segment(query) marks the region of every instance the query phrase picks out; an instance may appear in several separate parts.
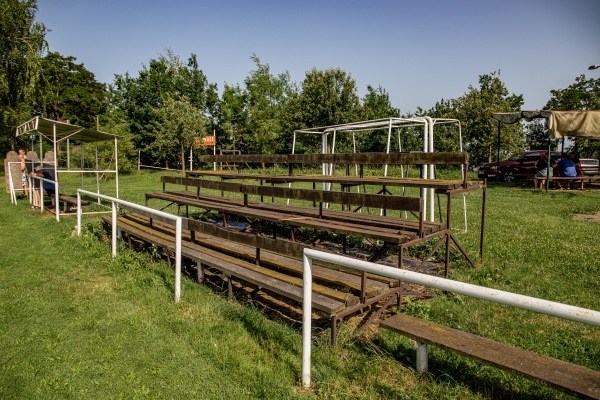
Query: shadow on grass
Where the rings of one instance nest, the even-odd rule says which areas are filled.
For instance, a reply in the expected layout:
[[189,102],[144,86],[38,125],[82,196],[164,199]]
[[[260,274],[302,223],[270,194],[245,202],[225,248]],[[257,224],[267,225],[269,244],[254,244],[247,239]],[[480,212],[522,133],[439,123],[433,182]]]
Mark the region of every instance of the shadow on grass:
[[[473,392],[481,395],[486,398],[525,400],[539,400],[553,398],[571,398],[561,392],[534,382],[511,372],[476,362],[466,358],[429,346],[429,369],[425,374],[432,380],[439,384],[456,385],[467,387]],[[380,334],[372,340],[370,347],[374,345],[398,361],[412,368],[415,368],[416,348],[407,338],[392,341],[384,340]],[[364,344],[362,348],[368,348]]]

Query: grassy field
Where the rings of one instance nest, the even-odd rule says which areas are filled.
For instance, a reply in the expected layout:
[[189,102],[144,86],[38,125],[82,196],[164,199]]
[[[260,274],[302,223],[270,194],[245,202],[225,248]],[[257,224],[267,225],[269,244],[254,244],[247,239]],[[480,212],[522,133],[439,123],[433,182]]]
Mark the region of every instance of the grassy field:
[[[407,339],[385,332],[354,337],[349,327],[342,328],[338,347],[329,347],[326,333],[314,337],[313,362],[313,387],[307,392],[300,388],[301,336],[298,330],[265,317],[255,306],[229,302],[220,294],[184,278],[181,303],[173,303],[173,274],[165,263],[120,247],[117,259],[110,258],[110,243],[97,239],[97,218],[87,217],[84,237],[73,237],[74,218],[64,218],[57,224],[49,214],[41,215],[23,201],[14,206],[6,194],[0,197],[0,399],[160,398],[190,398],[215,399],[231,398],[432,399],[469,399],[502,398],[529,399],[567,398],[562,394],[511,374],[433,349],[430,358],[430,374],[417,374],[414,370],[414,347]],[[451,278],[600,311],[598,279],[600,275],[599,246],[600,224],[574,219],[574,215],[600,212],[600,192],[581,191],[546,193],[518,187],[501,186],[489,188],[485,259],[476,270],[459,261],[452,266]],[[434,321],[594,369],[600,370],[600,332],[597,328],[446,293],[439,293],[432,301],[410,303],[408,312]],[[142,172],[120,178],[120,197],[143,204],[145,192],[161,190],[160,172]],[[456,234],[469,253],[477,257],[481,192],[468,194],[469,231]],[[103,181],[101,191],[111,195],[115,184]],[[85,182],[87,190],[96,190],[90,179]],[[456,218],[460,218],[460,207],[455,207]],[[73,178],[72,187],[81,183]]]

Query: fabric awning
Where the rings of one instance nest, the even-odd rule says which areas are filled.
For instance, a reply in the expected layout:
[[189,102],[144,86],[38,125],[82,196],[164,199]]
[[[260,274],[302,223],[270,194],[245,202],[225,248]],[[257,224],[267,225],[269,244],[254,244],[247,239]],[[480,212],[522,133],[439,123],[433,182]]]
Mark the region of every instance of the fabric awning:
[[491,113],[492,117],[500,122],[507,124],[513,124],[518,122],[523,119],[529,121],[534,119],[543,118],[547,120],[550,138],[560,138],[564,136],[600,139],[600,111],[586,111],[582,110],[574,111],[564,111],[536,110],[534,111],[525,111],[510,113]]

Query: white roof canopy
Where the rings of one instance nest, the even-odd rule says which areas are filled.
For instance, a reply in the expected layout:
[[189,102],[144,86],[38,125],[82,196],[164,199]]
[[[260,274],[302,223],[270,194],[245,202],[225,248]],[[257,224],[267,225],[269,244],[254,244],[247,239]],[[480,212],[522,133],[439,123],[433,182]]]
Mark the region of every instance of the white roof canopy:
[[81,142],[92,142],[119,139],[122,137],[116,135],[63,122],[56,121],[37,116],[20,125],[16,129],[16,136],[19,137],[34,133],[38,133],[44,136],[48,141],[54,141],[54,133],[56,133],[56,143],[68,139]]

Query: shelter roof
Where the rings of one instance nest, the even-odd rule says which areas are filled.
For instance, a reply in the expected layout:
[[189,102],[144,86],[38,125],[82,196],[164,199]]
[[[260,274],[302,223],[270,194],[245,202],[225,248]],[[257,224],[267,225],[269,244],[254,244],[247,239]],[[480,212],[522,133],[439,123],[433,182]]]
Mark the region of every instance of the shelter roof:
[[583,110],[565,111],[543,110],[536,110],[534,111],[525,111],[510,113],[492,113],[492,117],[501,122],[507,124],[512,124],[524,119],[528,121],[534,119],[543,118],[547,120],[550,136],[554,138],[558,138],[565,136],[591,138],[600,138],[600,111]]
[[304,133],[316,133],[321,134],[335,131],[339,132],[344,131],[356,131],[369,130],[392,127],[421,126],[425,124],[426,120],[420,117],[410,118],[399,118],[394,117],[390,118],[386,118],[367,121],[356,122],[343,124],[295,130],[295,132]]
[[56,141],[60,142],[67,139],[83,142],[92,142],[119,139],[123,137],[108,133],[67,123],[36,116],[28,121],[20,125],[16,129],[16,136],[19,137],[34,133],[38,133],[45,137],[48,141],[54,141],[54,133],[56,129]]

